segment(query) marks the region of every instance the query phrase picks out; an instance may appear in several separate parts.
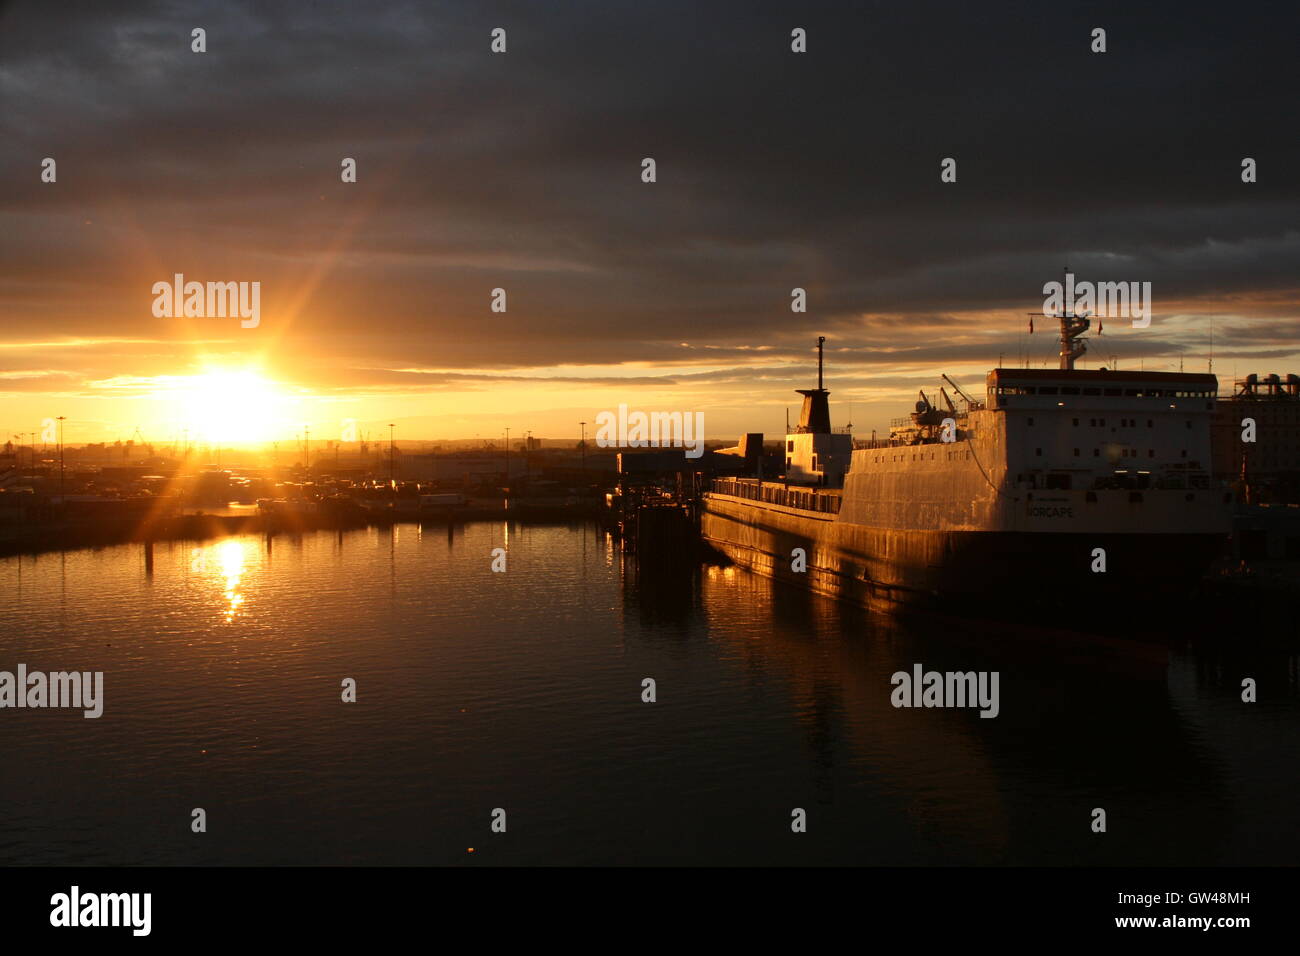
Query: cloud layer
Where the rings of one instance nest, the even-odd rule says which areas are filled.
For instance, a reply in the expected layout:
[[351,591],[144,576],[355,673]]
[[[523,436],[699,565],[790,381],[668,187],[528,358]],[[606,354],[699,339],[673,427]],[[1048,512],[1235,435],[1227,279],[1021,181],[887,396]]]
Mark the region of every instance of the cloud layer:
[[[884,406],[945,370],[978,376],[998,359],[1042,361],[1055,351],[1048,335],[1025,339],[1024,312],[1041,306],[1041,286],[1068,264],[1082,279],[1151,281],[1157,320],[1143,333],[1110,323],[1092,355],[1167,367],[1208,361],[1212,317],[1217,368],[1294,370],[1300,295],[1300,148],[1293,129],[1295,14],[1281,5],[1092,6],[1071,13],[1037,5],[774,3],[244,4],[79,5],[74,16],[39,3],[7,5],[0,16],[0,373],[0,393],[92,394],[77,383],[181,373],[204,357],[258,356],[280,379],[317,392],[391,396],[395,412],[450,416],[449,397],[496,389],[567,416],[591,399],[679,396],[676,406],[717,408],[717,431],[737,431],[752,404],[782,405],[810,375],[810,344],[828,334],[838,397]],[[249,331],[221,319],[159,320],[150,313],[150,286],[179,272],[196,279],[261,281],[263,325]],[[790,313],[790,289],[808,290],[808,313]],[[40,160],[57,159],[58,183],[40,183]],[[507,289],[508,312],[489,312],[490,290]],[[490,53],[492,28],[507,29],[508,53]],[[358,183],[340,183],[342,158],[357,159]],[[940,183],[941,158],[957,159],[957,183]],[[1108,53],[1090,53],[1090,31],[1106,28]],[[807,29],[808,53],[790,52],[792,28]],[[1240,182],[1245,156],[1258,160],[1259,182]],[[190,52],[192,28],[207,30],[207,53]],[[642,158],[656,159],[658,182],[640,182]]]

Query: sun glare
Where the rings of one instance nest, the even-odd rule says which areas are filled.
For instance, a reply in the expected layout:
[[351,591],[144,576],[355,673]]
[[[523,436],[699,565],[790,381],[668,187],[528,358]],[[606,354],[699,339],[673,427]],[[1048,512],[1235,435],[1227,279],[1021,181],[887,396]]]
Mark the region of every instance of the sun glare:
[[265,441],[271,437],[279,396],[274,385],[255,371],[214,370],[182,380],[179,384],[180,411],[184,425],[195,438],[208,442],[253,443]]

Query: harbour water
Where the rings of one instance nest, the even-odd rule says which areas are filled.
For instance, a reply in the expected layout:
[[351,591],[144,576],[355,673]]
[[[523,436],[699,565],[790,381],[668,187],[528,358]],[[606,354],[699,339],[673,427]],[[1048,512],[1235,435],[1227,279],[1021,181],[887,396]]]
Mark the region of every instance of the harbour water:
[[[477,523],[455,528],[409,526],[156,544],[150,561],[140,544],[0,560],[0,669],[104,671],[104,716],[92,721],[76,710],[0,709],[0,864],[1291,864],[1300,856],[1294,733],[1300,724],[1296,649],[1244,635],[1196,635],[1171,648],[1113,642],[1062,647],[977,622],[899,623],[728,567],[639,568],[595,527]],[[999,672],[1000,714],[984,720],[975,709],[902,709],[891,706],[892,673],[924,669]],[[1258,681],[1258,703],[1240,701],[1244,677]],[[807,833],[791,832],[792,809],[807,811]],[[207,833],[191,832],[192,809],[206,810]],[[1107,833],[1092,833],[1092,810],[1106,809]],[[491,832],[493,809],[506,810],[506,833]],[[494,548],[506,548],[507,571],[491,571]],[[357,702],[341,701],[343,679],[356,680]],[[656,702],[642,702],[642,679],[656,680]]]

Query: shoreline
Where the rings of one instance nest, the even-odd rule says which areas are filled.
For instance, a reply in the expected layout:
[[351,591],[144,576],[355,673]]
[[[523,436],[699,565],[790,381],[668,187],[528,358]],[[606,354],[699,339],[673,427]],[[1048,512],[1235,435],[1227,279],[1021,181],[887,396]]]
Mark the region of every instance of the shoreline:
[[190,540],[206,540],[245,534],[274,535],[326,531],[355,530],[368,527],[390,527],[396,524],[455,525],[474,522],[507,520],[537,523],[558,523],[597,520],[604,509],[593,505],[566,506],[514,503],[510,508],[473,506],[442,513],[326,512],[318,514],[269,514],[227,515],[191,514],[144,521],[127,517],[82,521],[44,522],[0,529],[0,558],[121,545]]

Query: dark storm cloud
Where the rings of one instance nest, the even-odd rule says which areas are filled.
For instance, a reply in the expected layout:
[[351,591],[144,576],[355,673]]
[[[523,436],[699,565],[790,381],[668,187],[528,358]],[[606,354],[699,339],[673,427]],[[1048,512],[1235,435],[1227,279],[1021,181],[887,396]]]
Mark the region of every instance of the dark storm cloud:
[[[1004,349],[1014,349],[1024,313],[1066,261],[1081,278],[1151,280],[1157,302],[1217,302],[1273,290],[1293,319],[1300,246],[1299,152],[1293,130],[1295,17],[1284,5],[1049,5],[784,3],[249,4],[7,5],[0,20],[0,189],[0,310],[9,336],[164,334],[149,310],[149,283],[181,271],[194,278],[261,280],[265,329],[287,355],[309,352],[348,380],[390,386],[394,368],[521,368],[589,364],[808,361],[807,342],[821,330],[864,349],[863,362],[983,360],[1000,350],[962,314],[1006,310]],[[1255,347],[1294,343],[1293,324],[1246,332]],[[1141,351],[1189,347],[1195,334],[1152,331]],[[60,163],[57,187],[38,182],[39,161],[48,154]],[[789,313],[790,287],[809,290],[809,315]],[[507,287],[510,312],[489,314],[488,290]],[[359,184],[339,183],[341,157],[359,160]],[[1241,157],[1259,160],[1260,182],[1240,183]],[[939,160],[957,158],[958,184],[939,183]],[[789,52],[792,27],[808,29],[809,54]],[[1109,53],[1088,52],[1092,27],[1107,28]],[[489,53],[489,31],[509,30],[509,53]],[[641,157],[657,159],[659,182],[640,183]],[[208,53],[190,53],[189,31],[206,28]],[[764,358],[736,347],[766,343],[782,350]],[[724,345],[714,353],[679,346]]]

